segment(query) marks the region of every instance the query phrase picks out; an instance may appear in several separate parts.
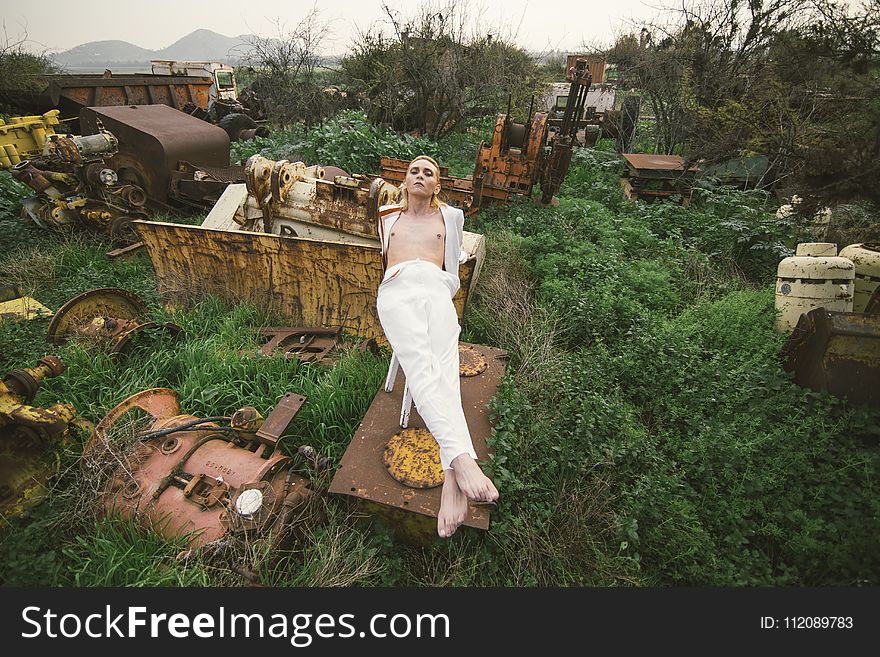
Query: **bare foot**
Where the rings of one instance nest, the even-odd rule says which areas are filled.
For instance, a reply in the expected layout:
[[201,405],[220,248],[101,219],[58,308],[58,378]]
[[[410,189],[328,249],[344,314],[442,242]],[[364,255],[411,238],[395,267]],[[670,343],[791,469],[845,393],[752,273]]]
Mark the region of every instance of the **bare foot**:
[[452,469],[444,470],[444,481],[441,496],[441,503],[438,518],[438,533],[441,538],[449,538],[465,520],[467,515],[467,498],[461,491],[458,485],[456,475]]
[[451,464],[456,474],[456,480],[459,488],[468,498],[476,502],[495,502],[500,495],[493,483],[482,471],[474,459],[468,453],[462,453],[454,459]]

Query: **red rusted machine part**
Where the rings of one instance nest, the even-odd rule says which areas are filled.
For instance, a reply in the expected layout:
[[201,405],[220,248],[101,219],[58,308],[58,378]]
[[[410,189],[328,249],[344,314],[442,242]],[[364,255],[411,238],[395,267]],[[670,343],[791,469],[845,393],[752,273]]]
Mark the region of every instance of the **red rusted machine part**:
[[147,433],[142,434],[134,465],[130,470],[120,469],[101,495],[106,512],[126,518],[138,517],[166,537],[188,536],[192,546],[200,546],[228,535],[264,535],[269,532],[272,547],[278,547],[289,535],[289,529],[300,520],[314,519],[311,501],[314,495],[308,480],[294,472],[294,460],[255,438],[254,428],[271,420],[262,421],[255,409],[248,407],[238,410],[228,429],[190,415],[180,415],[175,393],[165,388],[140,393],[124,401],[102,420],[86,448],[91,448],[108,440],[109,433],[125,414],[136,408],[147,411],[154,419]]
[[106,345],[108,353],[113,354],[123,353],[138,337],[161,331],[176,337],[183,329],[172,323],[141,322],[138,317],[146,311],[146,304],[137,296],[125,290],[117,288],[101,288],[86,292],[71,299],[61,307],[50,322],[47,333],[47,340],[54,344],[64,344],[70,336],[83,337]]

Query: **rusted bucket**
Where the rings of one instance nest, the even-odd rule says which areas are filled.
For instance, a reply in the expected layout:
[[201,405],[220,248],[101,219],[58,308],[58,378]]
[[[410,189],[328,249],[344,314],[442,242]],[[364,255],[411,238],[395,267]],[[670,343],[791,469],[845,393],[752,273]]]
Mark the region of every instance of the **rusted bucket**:
[[871,314],[836,312],[819,308],[801,315],[793,332],[783,347],[780,355],[785,371],[794,372],[796,384],[816,390],[826,390],[836,396],[844,398],[855,404],[864,404],[880,407],[880,314]]

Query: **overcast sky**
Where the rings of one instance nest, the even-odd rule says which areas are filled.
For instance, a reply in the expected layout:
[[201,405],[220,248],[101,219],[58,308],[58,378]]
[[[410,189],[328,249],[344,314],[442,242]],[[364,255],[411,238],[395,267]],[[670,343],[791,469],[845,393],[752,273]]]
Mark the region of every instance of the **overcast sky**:
[[[27,2],[0,0],[7,38],[12,42],[27,33],[31,49],[61,51],[90,41],[122,40],[147,49],[162,49],[196,29],[205,28],[227,36],[252,33],[264,36],[274,36],[273,22],[277,17],[294,27],[313,5],[303,0],[258,0],[250,2],[239,0],[140,0],[34,0]],[[531,50],[576,49],[583,44],[611,45],[615,33],[625,27],[627,20],[655,16],[659,7],[680,4],[672,0],[507,0],[503,1],[473,0],[467,3],[474,8],[483,7],[484,24],[496,27],[507,26],[508,33],[515,33],[517,44]],[[327,41],[323,54],[344,54],[353,35],[383,17],[381,0],[333,0],[319,3],[321,19],[330,23],[332,38]],[[413,14],[423,2],[388,0],[389,6],[405,15]]]

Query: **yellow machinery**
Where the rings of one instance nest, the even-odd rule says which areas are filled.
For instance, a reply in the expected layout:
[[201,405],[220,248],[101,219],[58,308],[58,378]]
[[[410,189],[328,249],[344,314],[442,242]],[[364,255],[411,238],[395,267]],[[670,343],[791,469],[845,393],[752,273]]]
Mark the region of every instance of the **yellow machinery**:
[[29,508],[40,502],[46,494],[46,482],[57,470],[61,450],[67,440],[71,425],[89,430],[93,428],[88,422],[76,417],[76,410],[69,404],[59,403],[43,408],[31,405],[43,379],[60,375],[64,370],[64,363],[57,356],[46,356],[34,367],[10,371],[0,382],[0,517],[19,517]]
[[47,137],[55,134],[54,126],[59,124],[59,110],[51,110],[40,116],[27,116],[11,117],[7,122],[0,118],[0,168],[7,169],[22,161],[42,154]]

